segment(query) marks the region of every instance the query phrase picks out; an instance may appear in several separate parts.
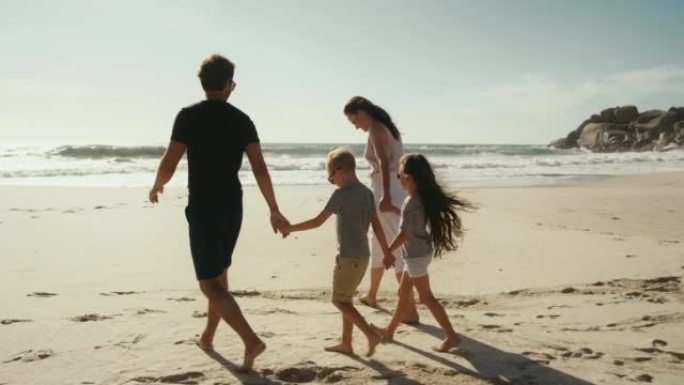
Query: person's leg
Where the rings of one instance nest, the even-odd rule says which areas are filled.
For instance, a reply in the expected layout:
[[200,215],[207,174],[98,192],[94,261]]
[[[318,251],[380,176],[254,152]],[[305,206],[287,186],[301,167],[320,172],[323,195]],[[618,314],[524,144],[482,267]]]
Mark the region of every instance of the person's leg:
[[[221,315],[215,305],[210,301],[208,301],[208,305],[207,320],[205,328],[198,341],[198,346],[204,350],[210,351],[213,350],[213,341],[218,326],[221,319]],[[228,291],[227,269],[225,269],[219,278],[219,281],[224,290]]]
[[255,333],[244,317],[239,306],[233,297],[223,286],[221,280],[221,276],[218,277],[199,281],[201,290],[210,302],[210,306],[218,313],[241,338],[245,346],[243,368],[248,370],[252,368],[255,358],[265,350],[266,345]]
[[352,337],[353,328],[353,324],[351,320],[350,320],[341,313],[342,319],[342,335],[341,342],[335,345],[329,346],[324,348],[325,351],[340,353],[345,354],[353,354]]
[[[406,298],[406,312],[404,316],[401,321],[406,324],[413,325],[419,323],[419,315],[416,306],[413,290],[412,289]],[[408,274],[406,272],[402,271],[396,273],[397,282],[401,284],[403,276]]]
[[368,293],[363,297],[360,300],[362,303],[370,307],[377,308],[377,295],[383,275],[384,271],[384,267],[371,267],[370,272],[370,285]]
[[390,322],[385,329],[375,329],[382,334],[383,338],[390,341],[393,340],[395,331],[399,325],[406,316],[406,314],[409,310],[409,299],[412,294],[413,286],[411,280],[408,276],[408,274],[404,274],[400,282],[398,300],[397,305]]
[[416,289],[423,304],[425,304],[433,315],[445,334],[445,339],[443,340],[441,345],[433,348],[435,351],[444,352],[459,345],[460,340],[451,323],[443,307],[434,296],[431,290],[429,282],[429,275],[426,275],[414,278],[411,279]]
[[[373,330],[363,317],[353,305],[351,302],[333,301],[334,305],[340,310],[344,318],[350,323],[358,327],[365,335],[368,341],[368,349],[366,356],[370,357],[374,354],[377,344],[381,342],[381,336]],[[351,347],[351,331],[349,331],[349,344]]]

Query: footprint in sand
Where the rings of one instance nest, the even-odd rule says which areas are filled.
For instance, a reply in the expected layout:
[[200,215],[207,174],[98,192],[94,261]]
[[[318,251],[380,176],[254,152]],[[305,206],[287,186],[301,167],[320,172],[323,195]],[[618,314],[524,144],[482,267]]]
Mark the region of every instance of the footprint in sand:
[[253,314],[265,315],[276,314],[289,314],[291,315],[296,314],[298,313],[290,310],[279,308],[274,308],[272,309],[257,309],[250,311]]
[[131,379],[130,381],[142,383],[157,383],[180,384],[186,384],[191,385],[198,384],[204,381],[205,375],[201,372],[190,371],[192,372],[187,372],[159,377],[144,376]]
[[533,352],[529,351],[526,351],[521,353],[521,354],[534,360],[538,362],[542,362],[548,364],[550,361],[558,359],[556,357],[550,354],[546,353]]
[[239,290],[235,291],[230,291],[231,295],[235,296],[236,297],[246,297],[259,296],[262,294],[258,291],[254,290]]
[[133,335],[129,338],[123,340],[113,345],[120,347],[128,349],[140,342],[144,337],[145,336],[140,334],[137,334]]
[[54,296],[58,295],[56,293],[44,292],[34,292],[30,294],[27,294],[27,296],[34,297],[40,297],[45,298]]
[[100,321],[114,318],[110,316],[105,316],[92,313],[94,314],[87,314],[71,318],[71,321],[76,322],[83,322]]
[[581,358],[590,359],[595,360],[593,359],[598,359],[604,356],[604,352],[595,352],[591,349],[586,347],[582,347],[577,351],[568,351],[562,354],[563,357],[568,358]]
[[358,368],[346,366],[342,367],[323,367],[311,366],[309,367],[292,367],[279,370],[275,372],[275,376],[279,380],[290,383],[309,383],[313,382],[330,383],[338,382],[346,378],[345,377],[344,373],[350,371],[358,371]]
[[500,325],[484,324],[479,324],[480,328],[487,330],[495,331],[501,333],[508,333],[513,331],[513,329],[509,328],[504,328]]
[[105,209],[106,207],[107,206],[97,205],[99,206],[95,206],[94,209],[97,210]]
[[194,311],[192,314],[192,317],[195,318],[206,318],[208,316],[207,312]]
[[159,310],[144,308],[142,309],[138,309],[136,312],[137,315],[143,315],[153,313],[166,313],[166,311],[161,310]]
[[645,382],[650,383],[653,381],[654,377],[650,375],[645,373],[646,374],[642,374],[636,377],[635,376],[635,381],[640,382]]
[[143,292],[129,291],[111,291],[113,292],[99,293],[99,295],[106,296],[116,296],[127,295],[140,294]]
[[178,298],[167,298],[168,301],[185,302],[191,302],[196,301],[196,299],[188,297],[182,297]]
[[2,362],[7,363],[18,361],[27,362],[31,362],[45,359],[54,355],[55,353],[50,349],[33,350],[31,349],[17,354],[9,360]]
[[483,315],[489,317],[502,317],[505,315],[501,314],[492,312],[488,312],[483,314]]
[[4,319],[0,321],[0,324],[5,325],[9,325],[13,323],[19,323],[28,322],[32,322],[31,320],[25,319]]

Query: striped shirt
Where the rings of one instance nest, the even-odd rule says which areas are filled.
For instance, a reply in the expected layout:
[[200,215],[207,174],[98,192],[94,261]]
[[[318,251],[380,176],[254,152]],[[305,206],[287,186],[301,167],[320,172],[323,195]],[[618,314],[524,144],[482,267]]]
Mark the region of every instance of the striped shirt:
[[370,257],[370,253],[367,234],[375,207],[373,194],[370,189],[358,181],[355,181],[338,188],[334,191],[324,209],[330,212],[336,214],[336,224],[338,247],[338,255],[341,257],[362,259]]

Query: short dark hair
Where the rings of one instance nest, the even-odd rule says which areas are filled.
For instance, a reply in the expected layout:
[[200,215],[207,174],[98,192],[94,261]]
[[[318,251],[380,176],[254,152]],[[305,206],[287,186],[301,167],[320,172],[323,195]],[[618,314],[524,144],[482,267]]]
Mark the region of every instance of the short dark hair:
[[221,91],[233,78],[235,66],[229,59],[217,54],[213,54],[204,60],[201,65],[198,75],[202,84],[202,88],[206,91]]

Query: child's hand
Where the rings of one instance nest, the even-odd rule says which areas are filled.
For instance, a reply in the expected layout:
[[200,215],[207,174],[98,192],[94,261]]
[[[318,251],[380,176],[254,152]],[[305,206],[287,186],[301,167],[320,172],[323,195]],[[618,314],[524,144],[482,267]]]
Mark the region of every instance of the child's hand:
[[383,261],[383,266],[387,269],[391,268],[395,263],[395,257],[391,254],[388,252],[387,252],[384,257],[382,263]]
[[291,232],[291,227],[292,227],[289,222],[279,222],[277,225],[278,230],[281,234],[283,239],[287,237],[288,237]]

